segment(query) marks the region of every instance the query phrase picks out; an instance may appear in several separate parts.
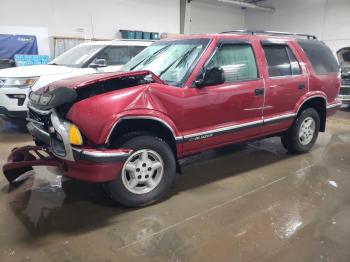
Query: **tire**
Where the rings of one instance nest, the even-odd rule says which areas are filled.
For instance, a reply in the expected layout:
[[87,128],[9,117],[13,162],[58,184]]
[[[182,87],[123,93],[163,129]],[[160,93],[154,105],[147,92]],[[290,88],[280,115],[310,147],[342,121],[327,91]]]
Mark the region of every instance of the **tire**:
[[173,183],[176,171],[176,162],[174,154],[169,145],[162,139],[148,135],[143,135],[132,138],[124,143],[121,147],[133,149],[133,152],[125,162],[122,170],[115,180],[104,183],[104,188],[109,196],[115,201],[125,206],[132,207],[139,207],[149,205],[163,198],[170,188]]
[[[320,127],[320,118],[318,113],[315,109],[311,108],[307,108],[298,116],[294,123],[292,127],[281,136],[281,141],[283,145],[289,152],[294,153],[300,154],[304,153],[309,152],[314,145],[317,139]],[[306,128],[310,124],[309,130]]]

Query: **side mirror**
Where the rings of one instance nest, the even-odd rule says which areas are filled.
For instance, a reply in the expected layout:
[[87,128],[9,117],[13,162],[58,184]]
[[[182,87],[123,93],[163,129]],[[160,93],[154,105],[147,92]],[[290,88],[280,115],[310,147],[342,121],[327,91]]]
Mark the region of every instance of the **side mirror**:
[[107,66],[107,62],[106,59],[98,59],[98,58],[94,60],[89,66],[89,67],[94,68],[105,67]]
[[198,87],[208,86],[217,85],[221,84],[225,82],[224,72],[222,68],[220,67],[214,67],[207,69],[206,67],[201,77],[197,80],[195,82],[195,86]]

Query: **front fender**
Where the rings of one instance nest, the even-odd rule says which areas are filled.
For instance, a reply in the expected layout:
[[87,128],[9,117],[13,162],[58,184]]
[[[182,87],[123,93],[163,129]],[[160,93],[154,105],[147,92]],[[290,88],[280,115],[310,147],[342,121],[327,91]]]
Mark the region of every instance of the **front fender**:
[[170,130],[173,135],[175,140],[181,139],[181,135],[175,124],[171,118],[165,114],[159,111],[154,110],[140,109],[136,109],[134,110],[130,110],[122,112],[115,117],[106,122],[98,139],[99,144],[103,144],[108,143],[110,136],[115,128],[122,120],[129,119],[149,119],[157,121],[161,123]]

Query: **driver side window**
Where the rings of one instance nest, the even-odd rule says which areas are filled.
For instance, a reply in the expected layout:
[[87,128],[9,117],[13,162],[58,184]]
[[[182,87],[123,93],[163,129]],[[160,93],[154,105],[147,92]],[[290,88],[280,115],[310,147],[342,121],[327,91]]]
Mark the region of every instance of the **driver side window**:
[[251,45],[247,44],[228,44],[224,43],[226,44],[221,45],[207,65],[207,68],[218,67],[222,68],[224,72],[225,82],[226,83],[241,81],[254,80],[258,78],[258,74],[256,62],[254,54]]
[[97,56],[97,59],[105,59],[107,63],[108,66],[119,65],[123,65],[127,63],[131,58],[128,46],[110,46],[100,52]]

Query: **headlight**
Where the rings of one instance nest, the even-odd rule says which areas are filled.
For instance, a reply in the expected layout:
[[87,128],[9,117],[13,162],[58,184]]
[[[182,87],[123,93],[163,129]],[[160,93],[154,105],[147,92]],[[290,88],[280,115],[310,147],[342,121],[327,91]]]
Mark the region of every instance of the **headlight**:
[[49,104],[53,96],[52,94],[48,93],[40,95],[39,95],[32,91],[29,95],[29,100],[30,98],[31,103],[37,104],[45,106]]
[[24,88],[28,88],[32,87],[35,83],[37,81],[38,77],[34,77],[26,78],[22,77],[24,78],[0,78],[0,87],[11,87]]
[[83,139],[81,134],[77,126],[73,124],[70,124],[69,127],[69,140],[70,144],[77,145],[82,145],[83,143]]

